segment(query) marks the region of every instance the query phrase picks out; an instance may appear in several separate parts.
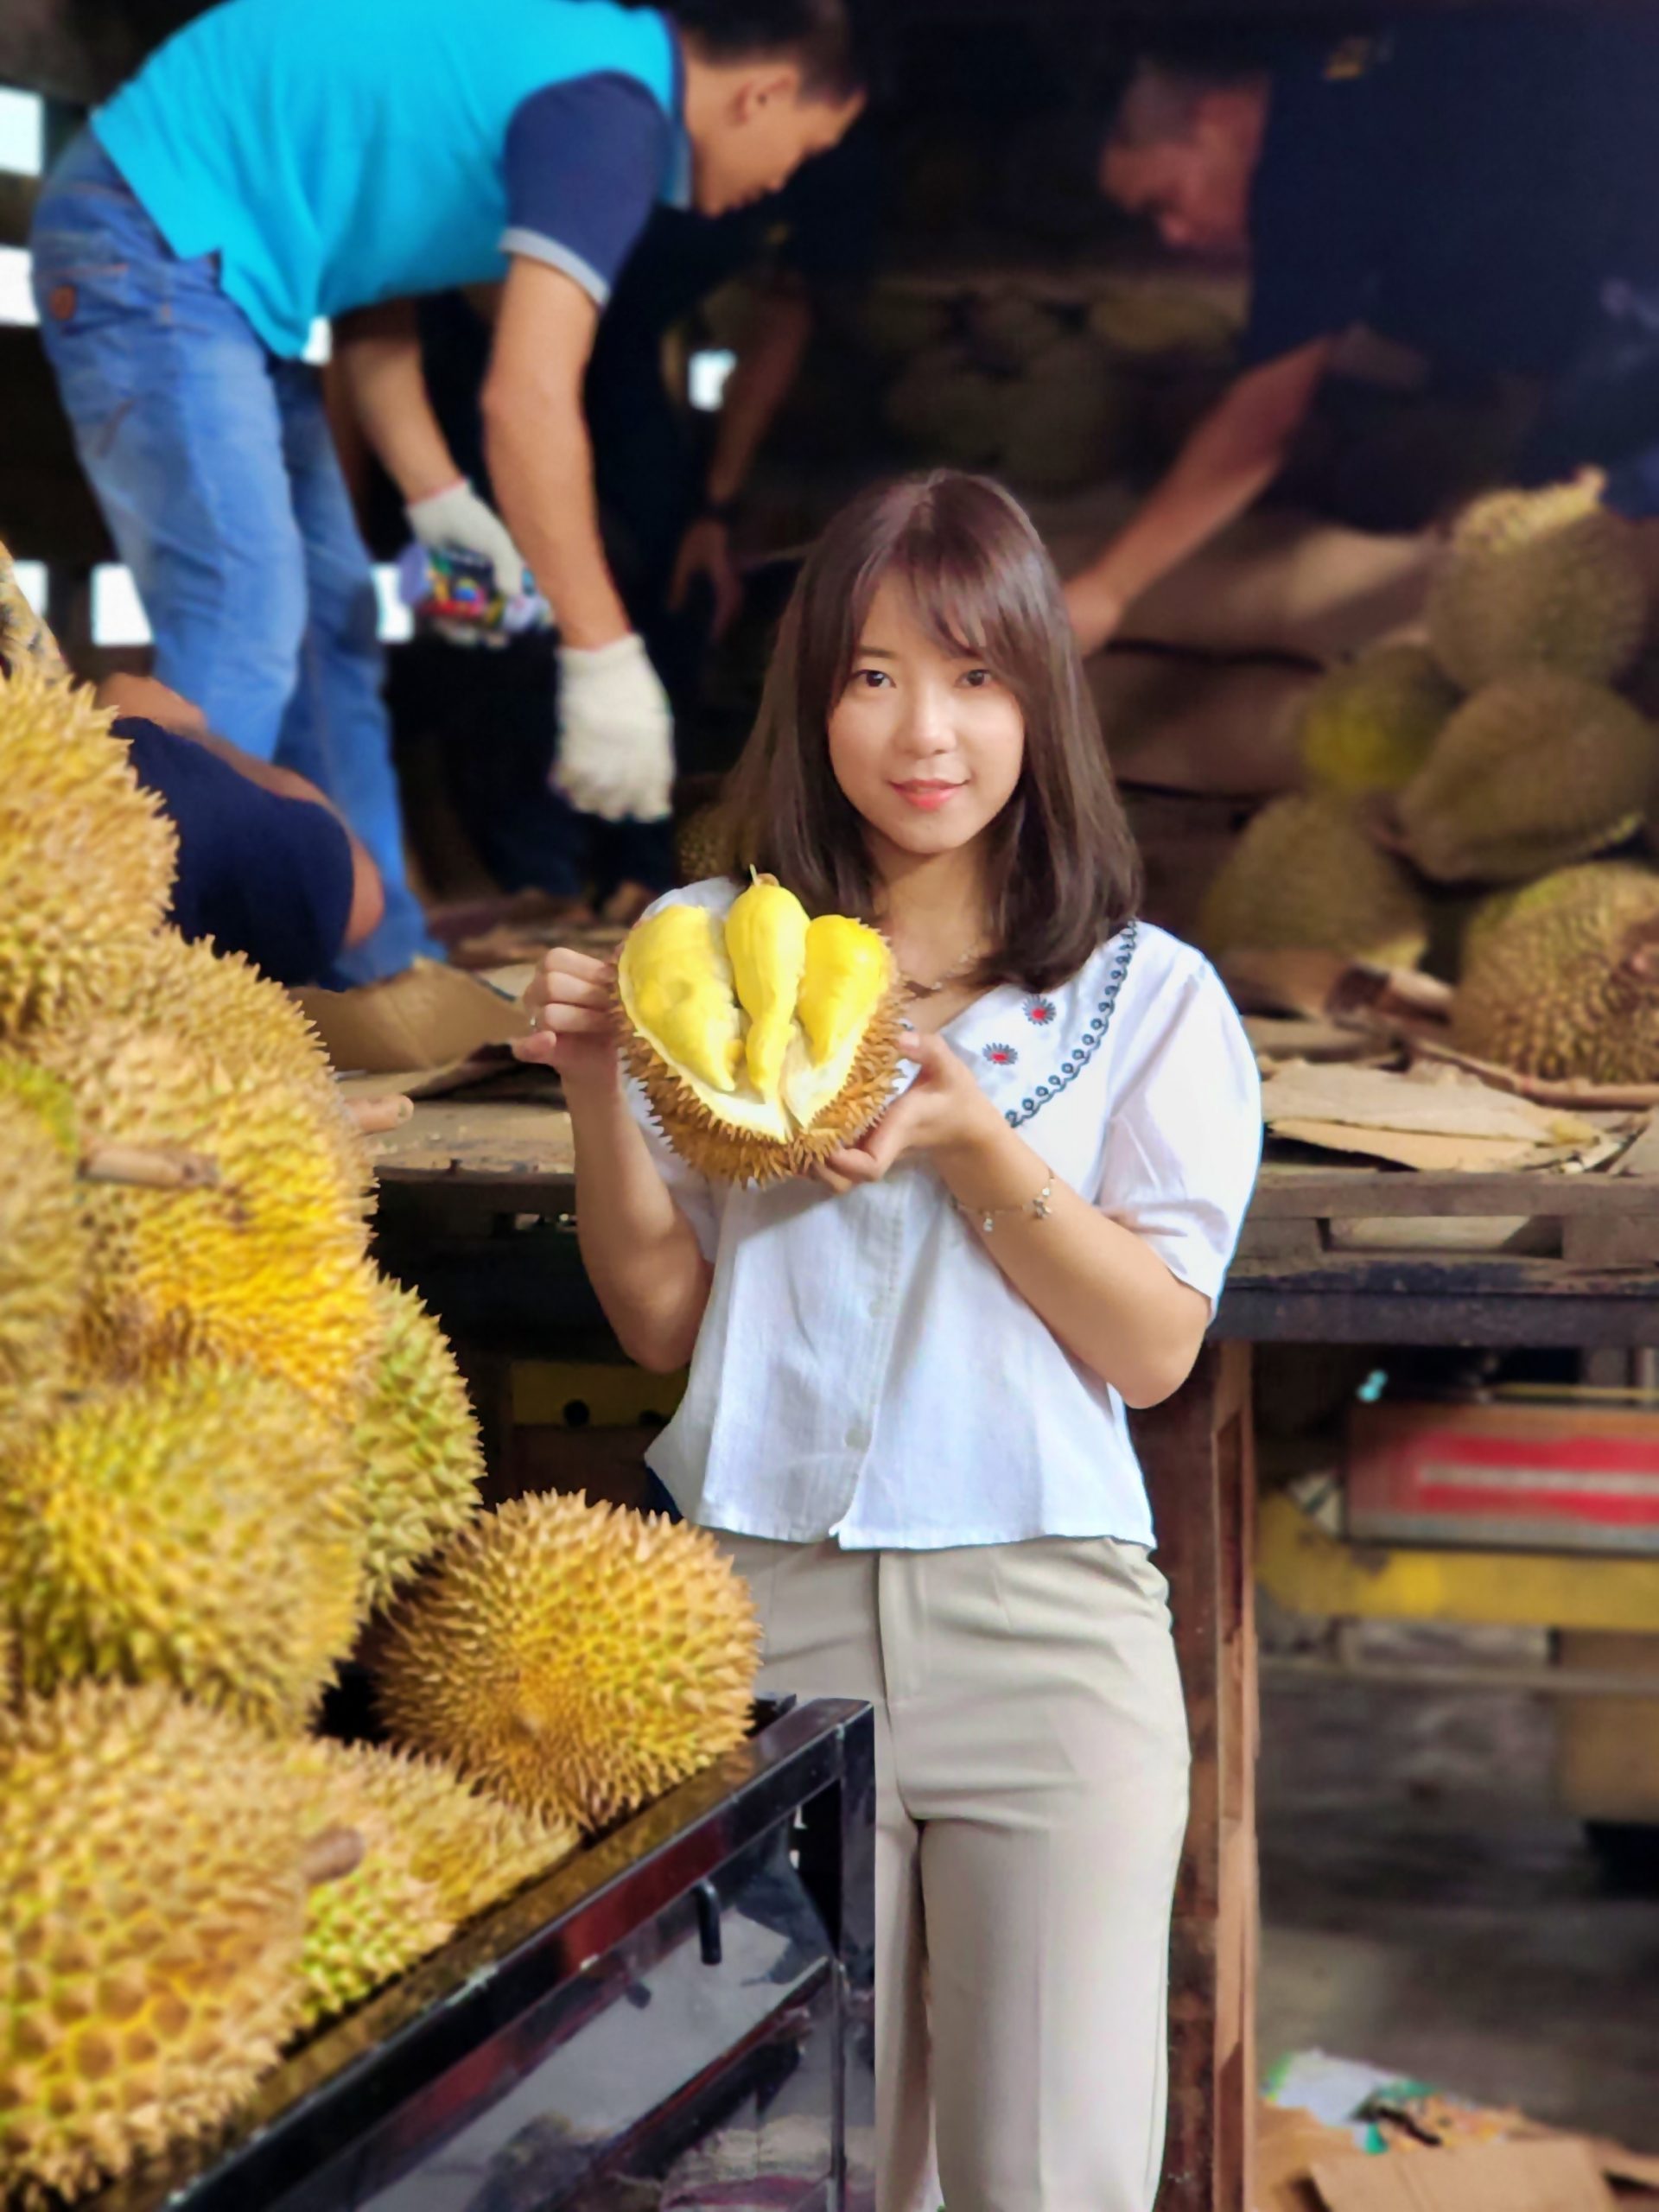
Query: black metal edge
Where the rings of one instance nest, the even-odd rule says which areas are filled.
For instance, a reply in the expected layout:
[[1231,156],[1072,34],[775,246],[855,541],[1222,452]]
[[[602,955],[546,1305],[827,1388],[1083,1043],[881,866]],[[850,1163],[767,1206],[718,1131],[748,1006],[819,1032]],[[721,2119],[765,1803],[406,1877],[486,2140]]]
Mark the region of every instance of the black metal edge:
[[522,1892],[470,1924],[462,1934],[267,2075],[227,2133],[183,2146],[166,2163],[108,2188],[90,2202],[98,2212],[250,2212],[302,2181],[286,2155],[289,2132],[302,2126],[315,2139],[333,2128],[341,2144],[382,2121],[494,2034],[804,1802],[842,1782],[848,1730],[870,1726],[869,1707],[855,1700],[825,1699],[791,1705],[759,1732]]

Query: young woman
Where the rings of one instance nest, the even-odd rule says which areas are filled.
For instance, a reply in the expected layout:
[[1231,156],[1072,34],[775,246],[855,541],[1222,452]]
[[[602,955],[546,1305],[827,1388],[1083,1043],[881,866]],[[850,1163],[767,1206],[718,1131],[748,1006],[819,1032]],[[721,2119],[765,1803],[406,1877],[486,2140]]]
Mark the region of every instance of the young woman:
[[[1260,1108],[1252,1053],[1217,977],[1192,950],[1134,918],[1137,868],[1052,568],[1022,510],[991,482],[946,473],[866,494],[832,524],[806,566],[789,611],[734,801],[760,860],[813,910],[861,914],[887,932],[911,994],[912,1082],[867,1136],[810,1180],[761,1190],[711,1186],[668,1152],[619,1074],[607,968],[571,952],[550,952],[528,995],[537,1031],[519,1050],[559,1067],[575,1128],[582,1250],[623,1348],[653,1369],[692,1363],[689,1394],[652,1462],[688,1517],[718,1531],[753,1591],[766,1630],[765,1686],[869,1699],[878,1718],[877,2044],[879,2212],[913,2212],[927,2175],[931,2130],[950,2212],[1151,2212],[1164,2141],[1166,1963],[1171,1897],[1186,1815],[1187,1744],[1162,1575],[1123,1409],[1160,1401],[1186,1376],[1209,1321],[1258,1164]],[[721,880],[677,893],[723,912],[740,887]]]

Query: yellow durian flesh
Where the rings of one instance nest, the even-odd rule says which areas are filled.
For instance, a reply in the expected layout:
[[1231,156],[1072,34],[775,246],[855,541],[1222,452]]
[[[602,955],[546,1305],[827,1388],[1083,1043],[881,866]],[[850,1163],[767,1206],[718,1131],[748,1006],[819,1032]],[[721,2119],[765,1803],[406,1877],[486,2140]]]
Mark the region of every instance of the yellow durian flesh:
[[619,985],[631,1024],[647,1037],[663,1058],[700,1088],[723,1095],[734,1091],[743,1055],[742,1020],[735,999],[732,971],[714,914],[702,906],[677,900],[639,923],[626,939],[619,964]]
[[759,874],[732,906],[725,925],[725,946],[730,959],[737,999],[749,1018],[744,1053],[750,1079],[763,1100],[776,1101],[794,1027],[794,1014],[808,958],[809,919],[798,899],[770,876]]
[[807,932],[804,966],[797,1008],[815,1064],[820,1065],[842,1052],[849,1039],[861,1031],[893,987],[894,972],[891,952],[878,931],[846,916],[829,915],[813,919]]
[[[625,1056],[667,1139],[692,1166],[716,1179],[761,1185],[809,1172],[817,1160],[861,1136],[888,1103],[899,1056],[899,997],[891,953],[877,932],[844,917],[824,917],[804,933],[819,949],[816,963],[806,950],[798,999],[792,1001],[777,1097],[762,1096],[745,1067],[729,1092],[716,1091],[675,1057],[641,1016],[633,938],[625,946],[619,969],[619,994],[626,1027]],[[824,1059],[816,1058],[799,1013],[810,1006],[815,1027],[830,1052]],[[711,957],[719,973],[731,976],[723,944]],[[743,1037],[745,1016],[733,997],[732,1012]],[[681,903],[707,918],[709,910]]]

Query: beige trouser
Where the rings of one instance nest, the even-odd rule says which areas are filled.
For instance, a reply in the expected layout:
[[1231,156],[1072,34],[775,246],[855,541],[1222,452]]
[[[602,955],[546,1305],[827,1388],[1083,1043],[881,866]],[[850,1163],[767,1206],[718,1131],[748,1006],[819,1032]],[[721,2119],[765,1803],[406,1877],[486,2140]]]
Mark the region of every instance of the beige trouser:
[[834,1542],[793,1546],[716,1532],[752,1586],[766,1635],[763,1689],[867,1699],[874,1707],[878,1797],[876,2001],[878,2212],[926,2212],[932,2133],[948,2212],[1151,2212],[1162,2160],[1166,2082],[1166,1978],[1172,1894],[1186,1816],[1187,1737],[1162,1577],[1141,1548],[1108,1540],[1052,1539],[928,1552],[842,1552]]

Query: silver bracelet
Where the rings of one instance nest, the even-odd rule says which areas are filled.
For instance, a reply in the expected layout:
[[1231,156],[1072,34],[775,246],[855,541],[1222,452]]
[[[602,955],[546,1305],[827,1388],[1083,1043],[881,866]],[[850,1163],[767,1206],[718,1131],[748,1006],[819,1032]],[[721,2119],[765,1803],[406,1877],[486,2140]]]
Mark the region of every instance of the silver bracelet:
[[969,1218],[977,1221],[983,1233],[988,1236],[994,1233],[997,1217],[1015,1215],[1036,1220],[1046,1220],[1051,1217],[1055,1178],[1051,1173],[1042,1189],[1033,1198],[1016,1205],[991,1208],[965,1206],[958,1200],[955,1202],[958,1211]]

